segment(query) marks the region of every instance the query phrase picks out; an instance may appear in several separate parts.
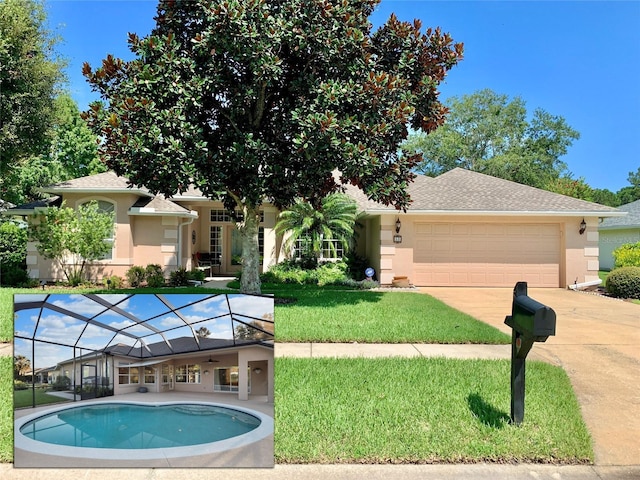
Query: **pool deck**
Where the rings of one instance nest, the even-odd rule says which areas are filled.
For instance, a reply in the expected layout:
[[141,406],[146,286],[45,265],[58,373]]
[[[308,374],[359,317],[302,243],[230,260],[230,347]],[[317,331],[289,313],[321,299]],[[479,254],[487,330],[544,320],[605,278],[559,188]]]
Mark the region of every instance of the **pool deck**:
[[[153,468],[187,467],[191,468],[214,467],[240,467],[265,468],[274,466],[274,441],[272,435],[243,447],[227,450],[221,453],[186,457],[142,460],[109,460],[86,458],[72,458],[36,453],[16,448],[14,452],[14,464],[17,469],[24,468],[138,468],[142,467]],[[239,401],[235,395],[177,392],[149,393],[133,393],[95,400],[108,402],[121,401],[130,401],[150,403],[159,402],[186,401],[211,402],[250,409],[274,417],[274,404],[266,402],[266,397],[255,397],[245,401]],[[32,414],[46,411],[56,407],[56,404],[41,407],[15,410],[15,419]]]

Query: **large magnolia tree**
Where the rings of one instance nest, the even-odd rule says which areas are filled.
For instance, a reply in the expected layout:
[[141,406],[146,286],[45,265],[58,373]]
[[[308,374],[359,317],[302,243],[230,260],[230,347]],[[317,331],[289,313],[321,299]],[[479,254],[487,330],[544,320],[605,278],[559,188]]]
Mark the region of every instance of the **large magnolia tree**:
[[[259,207],[265,200],[284,208],[300,197],[315,202],[349,182],[360,187],[370,198],[403,209],[411,202],[406,191],[420,156],[400,156],[397,149],[407,135],[408,127],[430,132],[443,122],[446,110],[438,100],[438,85],[462,56],[462,44],[454,44],[452,38],[438,29],[422,31],[421,22],[402,23],[393,15],[375,32],[368,18],[380,0],[160,0],[154,30],[144,39],[130,33],[129,45],[136,58],[128,62],[109,56],[96,71],[85,63],[84,74],[105,101],[92,103],[85,117],[102,138],[101,153],[109,168],[156,193],[171,195],[185,190],[193,183],[210,198],[221,198],[229,210],[239,209],[238,226],[243,242],[242,292],[260,292],[258,237]],[[331,173],[336,169],[342,173],[337,181]]]

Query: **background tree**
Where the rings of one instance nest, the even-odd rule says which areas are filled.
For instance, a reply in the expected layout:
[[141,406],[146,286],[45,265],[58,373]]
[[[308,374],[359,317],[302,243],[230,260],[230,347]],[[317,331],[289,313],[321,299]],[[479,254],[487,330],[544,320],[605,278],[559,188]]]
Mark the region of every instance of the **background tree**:
[[[443,122],[446,110],[438,101],[438,85],[462,56],[462,47],[438,29],[421,32],[421,22],[400,22],[393,14],[384,26],[374,32],[368,18],[379,1],[283,0],[188,1],[161,0],[157,9],[156,26],[148,37],[142,39],[131,33],[128,44],[137,58],[128,62],[108,56],[96,71],[85,63],[84,74],[107,103],[93,102],[86,116],[95,133],[105,139],[99,148],[109,168],[156,193],[170,195],[186,190],[192,182],[210,199],[222,198],[229,212],[238,208],[243,218],[236,223],[242,239],[243,263],[241,290],[246,293],[260,292],[258,236],[259,208],[265,199],[282,208],[299,198],[319,199],[350,182],[360,187],[370,198],[405,209],[410,200],[406,191],[419,157],[398,155],[398,146],[407,137],[408,126],[430,132]],[[337,181],[331,173],[337,169],[342,173]]]
[[594,190],[586,182],[584,178],[574,179],[567,176],[556,178],[551,180],[544,185],[544,189],[549,191],[576,198],[588,201],[594,201]]
[[54,100],[59,86],[64,79],[62,71],[64,64],[60,58],[56,56],[54,48],[59,39],[46,27],[46,15],[42,1],[36,0],[2,0],[0,6],[0,197],[12,201],[6,192],[14,177],[15,169],[24,163],[29,157],[47,153],[49,142],[49,129],[54,110]]
[[[349,250],[350,243],[353,237],[357,214],[357,205],[351,198],[343,194],[337,193],[329,195],[322,199],[320,205],[315,206],[308,202],[300,200],[289,209],[281,212],[275,227],[275,232],[280,235],[285,233],[289,235],[285,243],[285,250],[292,253],[297,244],[301,241],[302,255],[319,259],[325,245],[324,240],[338,240],[342,245],[345,252]],[[335,258],[336,248],[334,242],[328,242],[327,245]]]
[[43,198],[44,194],[40,192],[38,188],[71,179],[104,172],[108,169],[99,159],[97,151],[97,139],[80,116],[80,112],[75,102],[68,93],[62,93],[55,98],[53,111],[49,124],[49,141],[46,152],[26,158],[24,162],[14,167],[9,174],[10,179],[5,186],[5,194],[15,205]]
[[527,112],[524,101],[519,97],[509,100],[508,96],[498,94],[486,88],[473,94],[449,99],[446,105],[451,109],[446,123],[433,132],[412,134],[402,147],[409,154],[421,153],[425,159],[418,166],[418,170],[427,175],[436,176],[454,168],[459,167],[541,188],[566,172],[566,164],[560,160],[575,140],[579,138],[579,133],[570,127],[562,117],[552,115],[541,109],[535,110],[530,121],[527,120]]
[[207,327],[201,326],[203,327],[198,328],[196,331],[197,336],[203,338],[209,337],[211,334],[211,333]]
[[112,248],[111,242],[107,239],[112,238],[114,229],[114,220],[113,213],[100,212],[97,202],[89,202],[76,210],[64,206],[47,208],[44,212],[38,215],[36,223],[30,225],[30,235],[37,243],[38,252],[46,258],[54,260],[60,267],[71,285],[76,286],[84,280],[84,270],[87,263],[104,257]]
[[623,205],[634,201],[640,199],[640,166],[636,172],[629,172],[628,179],[630,186],[624,187],[620,190],[616,194],[618,205]]
[[30,360],[26,357],[22,355],[15,355],[14,358],[14,379],[24,378],[27,372],[31,370],[31,365]]

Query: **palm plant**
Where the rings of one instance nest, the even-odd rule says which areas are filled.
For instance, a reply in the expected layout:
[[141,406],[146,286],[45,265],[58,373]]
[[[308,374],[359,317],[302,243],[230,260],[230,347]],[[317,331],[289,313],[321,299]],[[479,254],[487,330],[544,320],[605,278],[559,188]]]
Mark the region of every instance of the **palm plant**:
[[[289,234],[285,243],[285,250],[292,252],[297,241],[302,241],[303,255],[310,255],[318,259],[323,252],[323,240],[336,240],[342,243],[344,251],[347,251],[357,223],[357,204],[345,194],[335,193],[323,198],[318,208],[307,202],[299,200],[289,209],[281,212],[275,227],[275,232],[280,235],[285,233]],[[332,241],[327,244],[333,257],[337,256],[336,243]]]

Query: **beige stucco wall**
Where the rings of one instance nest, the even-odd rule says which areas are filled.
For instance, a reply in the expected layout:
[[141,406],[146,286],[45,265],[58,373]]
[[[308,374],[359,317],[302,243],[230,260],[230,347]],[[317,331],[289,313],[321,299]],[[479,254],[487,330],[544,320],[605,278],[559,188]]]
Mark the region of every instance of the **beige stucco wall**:
[[[381,216],[379,224],[374,221],[367,221],[367,232],[368,240],[371,244],[368,254],[373,264],[377,242],[379,250],[379,264],[376,268],[381,284],[391,284],[394,276],[407,276],[411,282],[414,273],[415,223],[434,222],[528,224],[558,224],[560,233],[560,275],[558,286],[563,287],[576,281],[580,283],[598,279],[598,218],[585,218],[587,229],[584,234],[579,235],[579,227],[582,217],[565,217],[499,216],[441,215],[390,214]],[[402,242],[398,244],[393,243],[396,217],[401,220],[401,228]]]
[[640,242],[640,228],[636,228],[605,230],[599,230],[600,266],[603,270],[610,270],[614,268],[614,263],[613,250],[624,244]]
[[[151,264],[159,264],[163,269],[166,277],[181,265],[191,270],[193,254],[199,251],[208,252],[210,237],[210,209],[224,209],[221,202],[180,202],[184,207],[198,212],[198,218],[192,221],[184,217],[153,215],[129,215],[129,210],[139,197],[130,193],[102,195],[93,195],[79,193],[65,195],[66,205],[76,208],[80,205],[91,200],[102,200],[115,204],[115,232],[112,258],[94,262],[86,267],[87,276],[91,281],[100,282],[113,275],[124,278],[128,269],[133,265],[144,266]],[[34,241],[27,244],[27,264],[31,278],[49,281],[65,281],[64,274],[53,262],[39,256]],[[264,229],[264,247],[263,270],[276,263],[278,242],[273,231],[278,213],[277,209],[270,205],[264,205],[264,221],[261,225]],[[223,243],[230,245],[232,232],[236,227],[232,222],[223,223]],[[221,271],[231,273],[241,267],[231,266],[230,258],[223,258],[226,262]],[[197,243],[192,244],[192,234],[195,230]],[[214,267],[213,273],[218,273]]]

